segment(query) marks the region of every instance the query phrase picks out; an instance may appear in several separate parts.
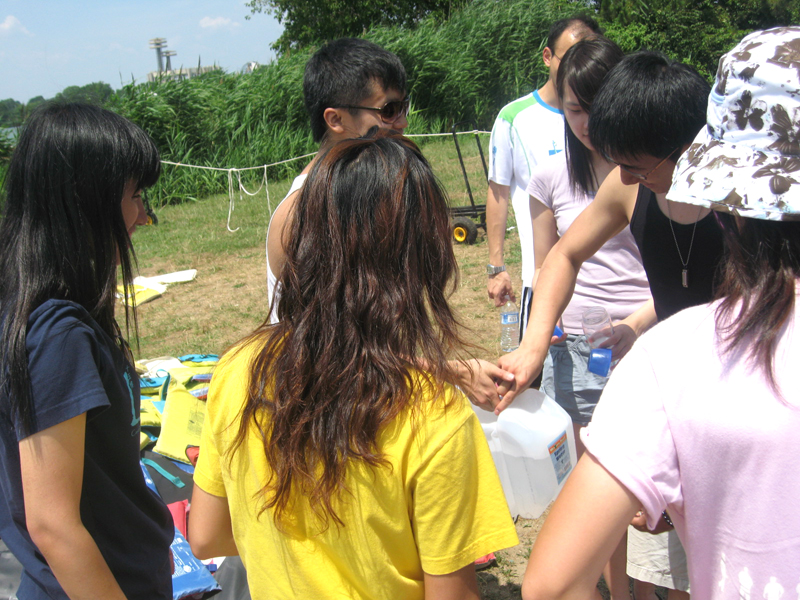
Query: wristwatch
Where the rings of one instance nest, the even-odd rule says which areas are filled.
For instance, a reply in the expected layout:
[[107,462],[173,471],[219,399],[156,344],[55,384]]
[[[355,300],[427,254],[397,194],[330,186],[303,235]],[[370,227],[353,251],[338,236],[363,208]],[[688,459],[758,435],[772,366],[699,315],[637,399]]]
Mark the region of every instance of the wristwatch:
[[506,271],[505,265],[495,266],[491,264],[487,264],[486,271],[488,276],[491,277],[500,273]]

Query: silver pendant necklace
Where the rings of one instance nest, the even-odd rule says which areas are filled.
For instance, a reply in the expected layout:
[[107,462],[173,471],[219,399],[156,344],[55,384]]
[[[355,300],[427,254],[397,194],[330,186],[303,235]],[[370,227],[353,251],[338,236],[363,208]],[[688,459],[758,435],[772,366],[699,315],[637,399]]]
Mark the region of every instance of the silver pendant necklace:
[[665,199],[670,227],[672,234],[682,267],[681,282],[684,288],[689,288],[688,271],[688,265],[691,254],[697,226],[702,208],[701,206],[698,210],[697,218],[694,223],[692,234],[686,260],[684,262],[674,229],[673,222],[671,218],[670,209],[670,201]]

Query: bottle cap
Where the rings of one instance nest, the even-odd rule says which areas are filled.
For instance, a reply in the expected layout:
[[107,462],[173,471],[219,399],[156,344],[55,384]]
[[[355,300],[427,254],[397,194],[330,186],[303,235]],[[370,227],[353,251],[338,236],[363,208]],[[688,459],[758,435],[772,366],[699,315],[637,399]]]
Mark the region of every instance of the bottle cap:
[[588,370],[593,373],[602,377],[608,377],[610,372],[612,360],[612,351],[608,348],[599,348],[591,350],[588,362]]

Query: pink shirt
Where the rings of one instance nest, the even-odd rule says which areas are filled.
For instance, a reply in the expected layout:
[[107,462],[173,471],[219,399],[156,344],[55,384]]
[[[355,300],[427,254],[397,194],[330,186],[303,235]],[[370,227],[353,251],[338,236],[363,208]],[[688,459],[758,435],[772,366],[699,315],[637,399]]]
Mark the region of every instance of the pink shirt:
[[[581,316],[586,308],[597,306],[606,308],[613,322],[625,318],[651,298],[648,280],[643,268],[639,251],[629,227],[612,238],[591,258],[584,262],[579,272],[573,296],[562,317],[564,331],[575,334],[582,334]],[[574,194],[570,188],[565,153],[561,153],[546,160],[534,169],[526,191],[554,213],[559,237],[563,236],[574,221],[594,197],[582,193]]]
[[774,368],[778,383],[788,404],[775,395],[762,375],[740,352],[724,357],[717,352],[713,305],[698,306],[678,313],[646,333],[614,371],[583,438],[589,452],[642,503],[648,516],[648,526],[654,527],[664,508],[668,510],[686,550],[692,597],[704,599],[743,598],[762,599],[797,598],[800,585],[800,382],[795,371],[800,363],[800,338],[793,334],[793,322],[797,321],[799,309],[796,302],[794,318],[780,333]]

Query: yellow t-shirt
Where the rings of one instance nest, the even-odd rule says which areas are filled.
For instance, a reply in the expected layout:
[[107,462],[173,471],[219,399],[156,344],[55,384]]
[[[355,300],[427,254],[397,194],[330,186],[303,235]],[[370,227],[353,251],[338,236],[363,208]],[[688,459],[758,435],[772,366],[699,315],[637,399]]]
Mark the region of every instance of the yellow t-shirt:
[[287,598],[423,599],[423,571],[433,575],[452,573],[488,553],[519,543],[486,441],[478,421],[461,391],[449,387],[446,394],[457,396],[445,411],[442,401],[424,401],[412,424],[411,410],[403,412],[379,434],[378,445],[391,466],[371,468],[360,462],[350,463],[345,483],[352,494],[344,494],[335,506],[345,526],[338,528],[334,522],[323,532],[305,497],[295,498],[291,527],[286,534],[276,528],[271,510],[257,516],[260,506],[254,500],[270,472],[257,431],[252,427],[245,444],[231,458],[227,452],[238,429],[238,421],[250,373],[253,345],[223,359],[212,380],[195,481],[205,492],[228,499],[235,541],[247,571],[251,597],[260,599]]

